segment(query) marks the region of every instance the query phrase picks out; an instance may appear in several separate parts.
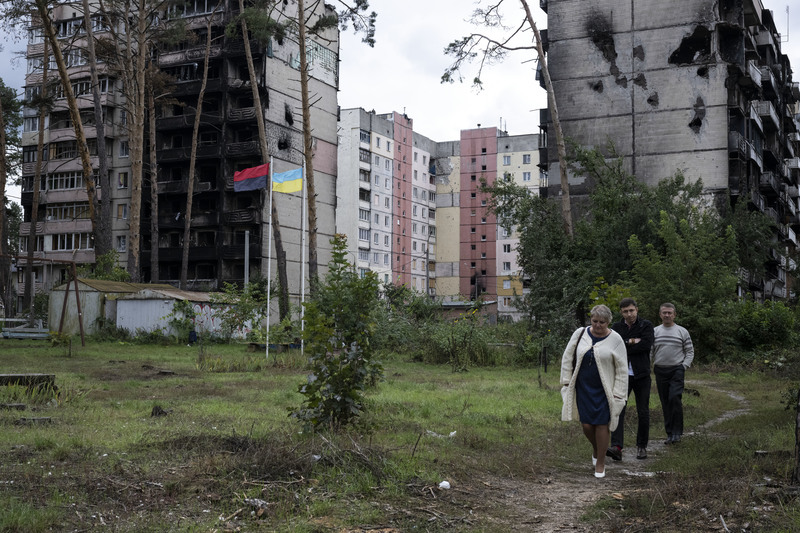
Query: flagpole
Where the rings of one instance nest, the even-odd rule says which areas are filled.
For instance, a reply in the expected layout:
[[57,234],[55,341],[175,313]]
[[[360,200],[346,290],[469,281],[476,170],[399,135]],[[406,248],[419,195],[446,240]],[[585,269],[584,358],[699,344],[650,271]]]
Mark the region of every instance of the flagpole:
[[301,263],[300,276],[300,290],[301,294],[300,305],[301,333],[301,358],[304,354],[304,341],[303,337],[304,329],[304,309],[305,285],[305,266],[306,244],[306,229],[307,219],[305,214],[306,206],[306,188],[305,180],[306,170],[304,157],[302,169],[303,189],[301,195],[301,242],[300,259]]
[[270,307],[271,301],[271,257],[272,235],[272,202],[273,196],[272,191],[273,159],[270,155],[269,168],[269,179],[267,185],[269,192],[269,197],[268,208],[269,212],[268,217],[269,222],[268,225],[268,252],[267,259],[268,263],[267,268],[267,300],[266,323],[266,340],[265,357],[268,361],[270,324],[270,317],[271,311]]

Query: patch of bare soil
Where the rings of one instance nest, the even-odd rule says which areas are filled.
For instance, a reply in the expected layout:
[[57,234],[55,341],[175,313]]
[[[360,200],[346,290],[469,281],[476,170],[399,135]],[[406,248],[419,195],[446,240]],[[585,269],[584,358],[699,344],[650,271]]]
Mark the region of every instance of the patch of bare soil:
[[[450,492],[438,490],[434,494],[441,502],[437,507],[439,516],[432,515],[431,522],[439,522],[439,527],[458,528],[458,523],[468,524],[479,519],[489,531],[583,532],[598,531],[598,525],[580,519],[598,500],[611,498],[619,500],[621,504],[635,492],[649,488],[653,477],[668,474],[651,471],[652,459],[666,451],[657,427],[653,429],[648,449],[649,459],[637,461],[635,447],[623,450],[623,460],[619,462],[606,458],[606,478],[595,479],[587,445],[587,457],[584,463],[572,465],[569,469],[549,472],[546,476],[534,480],[503,477],[491,477],[454,485]],[[728,395],[739,403],[739,408],[728,411],[685,435],[687,439],[701,430],[705,436],[717,424],[746,413],[749,408],[744,398],[732,392],[715,389]],[[641,529],[632,524],[634,531]]]

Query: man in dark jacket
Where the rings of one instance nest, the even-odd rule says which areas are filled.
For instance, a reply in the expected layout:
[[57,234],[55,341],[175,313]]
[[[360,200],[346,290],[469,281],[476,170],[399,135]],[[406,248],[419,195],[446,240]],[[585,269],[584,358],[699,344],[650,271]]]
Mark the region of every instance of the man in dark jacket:
[[[633,298],[625,298],[620,301],[620,309],[623,319],[613,324],[612,329],[621,335],[625,342],[628,359],[628,397],[632,391],[635,397],[638,421],[637,436],[637,459],[646,459],[649,436],[649,402],[651,386],[650,363],[650,352],[654,338],[654,325],[649,321],[638,317],[638,306]],[[624,407],[619,417],[618,426],[611,436],[611,445],[608,449],[606,455],[617,461],[621,460],[624,437],[624,421],[626,409]]]

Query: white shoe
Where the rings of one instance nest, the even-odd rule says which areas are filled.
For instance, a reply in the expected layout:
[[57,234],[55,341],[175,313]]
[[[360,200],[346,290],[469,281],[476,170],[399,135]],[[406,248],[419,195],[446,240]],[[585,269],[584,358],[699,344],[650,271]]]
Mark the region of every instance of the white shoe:
[[596,466],[597,460],[598,459],[594,456],[592,456],[592,462],[593,466]]
[[595,472],[594,474],[596,478],[604,478],[605,476],[605,469],[601,472]]

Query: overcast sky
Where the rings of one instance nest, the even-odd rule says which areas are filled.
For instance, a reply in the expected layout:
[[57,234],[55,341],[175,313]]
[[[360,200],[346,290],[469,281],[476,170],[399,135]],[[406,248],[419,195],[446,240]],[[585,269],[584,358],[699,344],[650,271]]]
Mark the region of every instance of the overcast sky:
[[[375,48],[370,48],[349,30],[342,33],[340,56],[340,84],[339,103],[342,108],[360,107],[380,113],[405,112],[414,122],[414,130],[436,141],[458,140],[461,129],[473,128],[480,124],[487,127],[497,126],[513,135],[538,133],[538,110],[546,106],[546,94],[535,80],[535,51],[527,50],[511,53],[500,63],[485,66],[482,76],[483,91],[474,90],[470,81],[477,74],[477,64],[467,64],[463,70],[465,83],[440,84],[441,75],[452,60],[442,53],[447,44],[465,35],[486,30],[467,22],[476,6],[475,0],[370,0],[370,8],[378,13]],[[800,8],[791,13],[792,25],[787,28],[786,0],[763,0],[764,6],[774,11],[777,28],[785,42],[781,45],[794,67],[794,80],[800,82]],[[3,48],[0,54],[0,76],[7,85],[20,89],[24,81],[25,61],[17,56],[25,47],[25,41],[13,42],[5,32],[0,38]],[[518,25],[523,14],[517,2],[509,0],[506,24]],[[539,9],[537,0],[528,0],[540,30],[546,27],[546,15]],[[518,44],[528,45],[533,37],[529,31],[521,35]],[[18,201],[18,193],[11,193]]]
[[[480,92],[474,91],[470,82],[477,72],[477,65],[468,65],[463,69],[465,83],[441,84],[440,79],[444,70],[452,61],[442,53],[449,42],[471,33],[483,33],[484,29],[465,22],[476,8],[475,0],[370,0],[370,8],[378,13],[375,47],[371,49],[350,31],[341,33],[340,89],[339,102],[342,108],[360,107],[382,113],[393,111],[405,112],[414,122],[414,130],[436,141],[458,140],[460,130],[481,126],[498,126],[512,135],[538,133],[538,109],[546,107],[546,94],[535,79],[535,51],[524,50],[509,54],[503,62],[485,67],[482,76],[484,89]],[[794,70],[794,81],[800,81],[800,9],[796,8],[791,14],[790,41],[782,43],[782,51],[788,55]],[[777,28],[785,42],[787,35],[786,0],[762,0],[764,7],[773,10]],[[524,15],[518,1],[507,0],[506,25],[517,25]],[[546,14],[540,9],[538,0],[528,0],[539,30],[546,28]],[[532,39],[532,33],[526,32],[519,43],[528,44]],[[488,0],[483,0],[482,5],[489,5]]]

